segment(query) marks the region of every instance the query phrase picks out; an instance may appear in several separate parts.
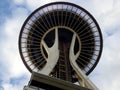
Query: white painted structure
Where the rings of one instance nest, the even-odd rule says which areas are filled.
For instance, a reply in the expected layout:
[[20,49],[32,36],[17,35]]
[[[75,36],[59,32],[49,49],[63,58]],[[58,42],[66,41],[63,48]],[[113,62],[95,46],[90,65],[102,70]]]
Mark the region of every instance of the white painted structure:
[[[79,82],[80,86],[89,88],[90,89],[95,90],[99,90],[98,89],[87,76],[88,75],[90,74],[97,64],[100,58],[100,57],[102,50],[103,44],[102,39],[102,35],[99,26],[93,16],[87,11],[81,7],[72,3],[64,2],[52,2],[54,3],[47,4],[39,8],[32,13],[26,20],[21,30],[19,38],[19,48],[21,57],[25,65],[28,69],[31,72],[35,72],[39,74],[43,74],[49,76],[54,77],[68,81],[73,82],[71,83],[78,82]],[[64,63],[63,67],[59,67],[61,63],[60,64],[60,60]],[[64,58],[61,60],[61,52],[65,52],[63,54]],[[61,43],[62,39],[63,40],[66,39],[68,40],[67,44],[65,41]],[[60,50],[60,45],[64,45],[64,48]],[[61,76],[66,76],[67,78],[66,80],[65,78]],[[50,43],[53,45],[49,47]],[[61,74],[60,69],[63,70]],[[66,53],[64,49],[66,49]],[[65,73],[63,72],[67,72],[67,74]],[[51,38],[53,39],[48,39]],[[73,72],[72,74],[70,73]]]

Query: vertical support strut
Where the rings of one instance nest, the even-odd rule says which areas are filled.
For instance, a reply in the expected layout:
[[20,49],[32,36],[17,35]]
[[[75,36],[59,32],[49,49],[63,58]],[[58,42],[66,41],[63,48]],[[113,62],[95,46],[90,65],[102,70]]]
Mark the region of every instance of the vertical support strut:
[[81,86],[89,88],[93,90],[99,90],[93,83],[82,71],[78,66],[76,62],[76,60],[79,55],[80,51],[79,50],[75,56],[74,51],[74,50],[76,35],[76,33],[73,34],[75,35],[73,35],[70,47],[70,51],[68,52],[70,52],[69,56],[70,60],[70,63],[73,68],[76,72],[78,79],[79,82]]
[[[57,63],[59,56],[58,42],[58,28],[55,28],[55,40],[53,46],[49,48],[44,40],[41,41],[41,43],[45,49],[48,55],[48,58],[46,60],[47,62],[44,68],[40,71],[38,72],[46,75],[49,75],[50,74]],[[52,62],[52,63],[51,64],[51,62]]]

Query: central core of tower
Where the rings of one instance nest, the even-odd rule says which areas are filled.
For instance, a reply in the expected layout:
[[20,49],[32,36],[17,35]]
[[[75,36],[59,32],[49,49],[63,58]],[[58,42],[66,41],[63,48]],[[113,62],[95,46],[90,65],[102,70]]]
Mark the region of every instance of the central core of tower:
[[[75,31],[67,27],[63,26],[57,26],[55,27],[54,27],[48,30],[44,35],[42,39],[42,40],[46,45],[48,48],[52,48],[53,47],[55,43],[55,39],[58,38],[58,42],[59,54],[59,58],[56,65],[50,75],[54,77],[62,79],[68,81],[73,82],[77,81],[77,78],[75,78],[74,73],[75,73],[71,66],[69,58],[70,47],[72,43],[70,42],[74,41],[74,46],[72,47],[74,47],[73,51],[75,55],[78,51],[80,51],[81,46],[80,44],[80,40],[76,33],[74,32]],[[41,51],[44,58],[47,59],[48,57],[49,51],[48,53],[46,48],[42,43],[41,45]],[[76,34],[76,36],[74,40],[73,39],[74,34]],[[55,53],[57,52],[52,52]],[[53,57],[55,56],[50,56]]]

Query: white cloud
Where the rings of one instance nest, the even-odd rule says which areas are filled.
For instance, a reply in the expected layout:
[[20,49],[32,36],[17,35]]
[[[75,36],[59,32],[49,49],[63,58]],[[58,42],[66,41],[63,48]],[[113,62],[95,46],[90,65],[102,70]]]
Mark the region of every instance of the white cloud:
[[[13,17],[6,19],[6,23],[4,25],[4,29],[3,27],[4,31],[4,34],[6,37],[4,41],[2,43],[2,48],[3,46],[2,50],[4,55],[7,55],[7,57],[5,57],[6,61],[3,61],[7,64],[8,64],[7,66],[11,68],[12,74],[15,70],[16,72],[17,73],[13,73],[18,75],[22,72],[24,72],[24,68],[21,68],[24,66],[20,66],[23,64],[21,64],[21,60],[19,56],[20,56],[18,50],[18,38],[20,29],[24,20],[26,16],[27,15],[25,10],[18,8],[19,9],[15,9],[14,12],[15,12],[13,16]],[[15,69],[17,68],[18,70]]]
[[[26,4],[27,7],[28,7],[28,9],[32,11],[45,4],[51,3],[51,2],[57,2],[60,1],[60,0],[25,0],[24,4]],[[72,2],[77,4],[79,4],[81,1],[83,5],[84,2],[82,1],[75,0],[74,2],[73,0],[61,0],[61,1],[64,1],[64,2]],[[16,1],[16,0],[15,0]],[[79,3],[78,2],[79,2]]]
[[120,16],[120,6],[119,8],[120,4],[120,1],[116,1],[118,2],[113,2],[112,8],[111,9],[107,11],[102,14],[101,14],[100,18],[101,20],[100,19],[102,26],[105,28],[103,29],[109,30],[112,26],[112,29],[119,25],[120,21],[119,14]]
[[[27,83],[20,81],[20,82],[24,83],[22,84],[11,85],[13,84],[8,82],[11,80],[9,79],[13,78],[17,78],[22,76],[25,75],[30,78],[30,74],[23,64],[23,63],[20,57],[18,49],[18,38],[20,30],[21,27],[28,14],[26,9],[21,7],[15,7],[17,8],[13,8],[12,15],[12,16],[7,17],[5,21],[5,22],[2,27],[1,27],[3,31],[2,32],[2,33],[4,37],[2,37],[3,39],[2,38],[0,42],[1,44],[1,56],[0,63],[2,63],[0,70],[1,73],[0,74],[3,78],[1,78],[3,85],[4,89],[7,90],[21,90],[23,87],[23,84],[26,84],[27,84]],[[19,88],[20,87],[22,88]]]
[[29,1],[31,0],[26,0],[26,4],[30,10],[33,10],[41,6],[42,5],[43,5],[51,0],[36,0],[38,1],[33,0]]
[[18,86],[13,86],[12,84],[6,83],[7,84],[3,84],[3,86],[4,90],[19,90],[17,89],[21,90],[20,89],[22,90],[22,88],[17,85]]
[[13,0],[13,2],[17,5],[23,4],[25,1],[26,0]]
[[[23,90],[23,86],[26,86],[23,84],[28,83],[26,79],[28,79],[26,78],[24,79],[22,79],[16,82],[14,83],[16,84],[14,84],[10,82],[3,82],[2,85],[3,90]],[[1,90],[1,89],[0,88],[0,90]]]
[[[113,32],[115,32],[110,34],[112,35],[108,35],[104,37],[104,46],[102,56],[98,65],[91,75],[90,76],[90,77],[93,81],[100,89],[101,90],[119,90],[120,86],[120,82],[119,84],[120,78],[120,69],[119,71],[120,65],[120,50],[119,52],[120,48],[120,43],[119,41],[120,37],[120,33],[119,28],[118,30],[116,26],[116,29],[113,29]],[[112,28],[111,25],[110,27]],[[104,33],[103,34],[104,36]]]

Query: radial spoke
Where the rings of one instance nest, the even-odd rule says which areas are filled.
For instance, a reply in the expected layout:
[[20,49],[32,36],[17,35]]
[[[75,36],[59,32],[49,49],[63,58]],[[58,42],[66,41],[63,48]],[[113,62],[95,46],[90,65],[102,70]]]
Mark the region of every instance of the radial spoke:
[[32,34],[38,37],[43,38],[41,36],[30,31],[29,33],[23,32],[23,34],[30,35],[31,37],[31,33]]
[[58,21],[57,25],[59,26],[60,25],[59,18],[59,13],[58,4],[57,7],[57,20],[58,18],[57,22]]
[[[82,61],[87,64],[87,65],[91,63],[84,60],[85,59],[79,58],[79,60],[78,61],[80,62]],[[87,66],[90,69],[90,67],[89,66]],[[83,64],[86,67],[86,65]],[[81,61],[80,61],[81,60]],[[92,63],[91,64],[92,64]]]
[[[32,37],[32,35],[31,34],[32,34],[40,38],[43,38],[41,36],[34,33],[29,32],[29,33],[25,33],[23,32],[25,34],[29,36]],[[31,33],[30,35],[29,33]]]
[[49,29],[45,23],[45,22],[42,17],[44,16],[41,16],[39,12],[38,13],[41,17],[40,18],[42,21],[44,25],[47,29],[44,30],[48,30]]
[[86,14],[82,17],[79,18],[81,19],[81,20],[77,26],[76,25],[75,30],[77,30],[77,29],[84,20],[85,19],[82,19],[80,18],[84,18],[86,15]]
[[[72,14],[71,12],[68,18],[68,21],[67,26],[69,26],[70,20]],[[73,9],[73,7],[72,7],[70,11],[74,10]]]
[[[78,19],[78,20],[82,18],[80,17],[79,16],[81,16],[82,10],[79,14],[77,19]],[[72,28],[75,28],[75,27],[77,23],[77,21],[72,25]],[[81,23],[80,21],[79,25]],[[73,29],[75,30],[77,29],[75,29]]]
[[[85,65],[81,62],[78,60],[78,62],[81,66],[82,64],[82,67],[86,67],[86,65]],[[87,72],[84,68],[83,70],[86,72]]]
[[39,25],[35,23],[35,21],[31,20],[33,23],[42,33],[42,34],[46,33],[38,26]]
[[[83,33],[81,33],[85,30],[82,30],[82,31],[78,33],[81,37],[83,36],[88,36],[88,32],[89,33],[92,32],[92,36],[95,32],[94,30],[94,32],[90,30],[96,27],[92,27],[92,28]],[[86,35],[86,34],[87,34],[87,35]]]
[[42,8],[43,13],[47,15],[45,15],[44,16],[44,17],[47,22],[49,29],[51,27],[49,22],[46,16],[48,15],[46,14],[44,10]]
[[[33,70],[40,67],[42,65],[47,61],[43,60],[42,61],[38,66],[37,66],[33,68]],[[39,72],[39,69],[38,70]]]
[[36,60],[40,59],[40,60],[44,58],[41,56],[40,56],[36,58],[34,60],[32,55],[30,58],[33,58],[25,62],[33,61],[31,62],[34,62]]
[[[73,24],[73,20],[74,22],[76,15],[77,17],[77,14],[74,14],[74,15],[70,24],[71,27]],[[75,13],[77,12],[78,8],[77,7]]]
[[[46,28],[40,23],[39,19],[35,16],[33,17],[35,17],[37,21],[35,22],[38,22],[43,29],[44,30],[46,30]],[[39,13],[38,12],[38,14],[39,14]],[[41,18],[40,17],[40,19],[41,19]],[[34,21],[33,20],[33,22],[34,22]],[[46,31],[44,31],[44,32],[45,32]]]
[[44,59],[42,58],[43,59],[38,59],[40,60],[36,59],[37,61],[36,62],[29,65],[29,66],[38,64],[39,63]]
[[81,31],[83,31],[90,27],[91,24],[95,22],[92,22],[88,24],[88,22],[86,22],[90,19],[89,17],[86,21],[79,29],[80,31],[87,23],[88,25]]
[[81,32],[84,30],[81,30],[86,24],[88,24],[86,27],[88,28],[93,22],[92,22],[89,24],[88,23],[87,21],[91,18],[88,18],[84,24],[77,30],[77,28],[75,29],[77,33],[79,29],[80,30],[82,31]]
[[[30,25],[32,30],[35,31],[41,35],[42,35],[38,29],[37,31],[34,27],[33,28],[31,24],[27,24]],[[26,28],[24,29],[31,30],[27,28]]]
[[54,19],[53,19],[55,23],[55,27],[57,25],[54,12],[53,5],[52,7],[53,11],[53,15]]
[[24,56],[24,58],[30,57],[31,58],[35,56],[40,55],[40,53],[38,53],[36,54]]
[[85,43],[81,44],[84,46],[85,45],[89,45],[92,46],[90,45],[94,46],[95,44],[95,42],[91,42],[89,43]]
[[65,17],[64,25],[65,27],[67,19],[67,15],[68,11],[67,13],[68,6],[69,5],[67,5]]
[[50,13],[52,12],[50,12],[48,7],[47,6],[48,13],[50,20],[50,21],[52,25],[51,27],[54,27],[53,21],[51,16]]
[[[88,64],[89,64],[89,63],[93,65],[93,63],[89,62],[88,62],[85,60],[81,58],[81,57],[85,58],[89,60],[92,60],[90,59],[92,58],[85,57],[84,55],[80,55],[79,59],[81,59]],[[92,59],[93,60],[94,60],[96,59]]]

